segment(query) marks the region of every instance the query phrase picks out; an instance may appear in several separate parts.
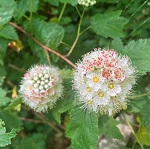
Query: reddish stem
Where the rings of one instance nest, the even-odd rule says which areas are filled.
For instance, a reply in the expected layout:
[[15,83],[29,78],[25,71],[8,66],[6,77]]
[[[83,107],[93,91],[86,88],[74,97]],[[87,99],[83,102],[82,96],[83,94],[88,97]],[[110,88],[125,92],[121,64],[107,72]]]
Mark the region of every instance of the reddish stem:
[[69,59],[57,52],[44,45],[34,37],[23,29],[23,28],[12,22],[9,22],[9,24],[19,30],[23,33],[25,34],[33,40],[40,46],[47,51],[48,51],[54,54],[59,57],[65,61],[74,68],[76,69],[76,65],[72,63]]

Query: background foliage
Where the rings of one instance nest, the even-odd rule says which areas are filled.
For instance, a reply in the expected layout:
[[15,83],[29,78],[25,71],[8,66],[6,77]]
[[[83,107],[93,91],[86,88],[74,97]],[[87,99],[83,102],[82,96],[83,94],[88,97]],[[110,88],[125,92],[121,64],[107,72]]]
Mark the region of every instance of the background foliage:
[[[150,2],[147,0],[119,0],[97,0],[97,3],[93,6],[85,8],[77,4],[77,0],[5,0],[0,0],[0,147],[8,149],[59,149],[72,148],[77,149],[81,148],[86,149],[93,149],[98,148],[98,145],[103,139],[108,137],[117,139],[121,142],[125,142],[124,148],[149,148],[150,144],[150,118],[149,114],[150,108],[150,101],[148,95],[150,95],[150,41],[149,37],[150,27]],[[93,113],[89,113],[80,109],[76,102],[77,97],[71,87],[72,83],[72,76],[73,68],[68,61],[69,59],[73,64],[84,54],[96,47],[106,48],[113,48],[121,54],[128,55],[138,72],[137,84],[134,90],[133,95],[129,97],[130,101],[127,109],[122,111],[113,117],[109,117],[105,115],[97,116]],[[22,99],[17,93],[21,78],[26,70],[36,63],[41,64],[51,64],[60,67],[63,79],[63,83],[65,87],[64,95],[53,110],[49,110],[46,114],[37,113],[22,103]],[[128,142],[125,136],[121,136],[123,132],[116,127],[119,123],[127,127],[132,132],[128,137]]]

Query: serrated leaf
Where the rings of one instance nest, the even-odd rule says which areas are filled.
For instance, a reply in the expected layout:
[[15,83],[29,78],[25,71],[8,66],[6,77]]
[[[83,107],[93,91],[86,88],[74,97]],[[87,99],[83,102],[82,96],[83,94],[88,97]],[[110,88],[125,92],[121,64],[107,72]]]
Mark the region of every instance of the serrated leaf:
[[149,134],[150,134],[150,113],[149,115],[150,107],[150,101],[147,101],[147,102],[143,107],[140,112],[141,116],[141,125],[146,128]]
[[4,91],[1,87],[0,90],[0,107],[3,106],[4,106],[12,99],[4,96],[6,96],[6,91]]
[[6,39],[9,39],[18,40],[18,36],[13,26],[12,26],[8,24],[4,26],[0,32],[0,37],[2,37]]
[[14,0],[0,0],[0,27],[7,23],[8,22],[9,22],[13,15],[14,11],[16,8],[16,4]]
[[112,117],[108,117],[107,115],[102,115],[104,116],[100,116],[99,119],[99,126],[98,124],[99,128],[100,134],[108,135],[109,137],[122,140],[123,138],[123,137],[120,131],[119,130],[116,125],[119,123]]
[[107,38],[108,37],[114,38],[117,37],[123,37],[124,35],[123,29],[125,24],[129,21],[128,20],[122,17],[120,17],[121,11],[117,11],[113,12],[108,12],[104,14],[97,14],[91,18],[91,23],[93,31],[97,34],[103,36]]
[[78,106],[77,105],[70,113],[70,121],[66,129],[66,135],[71,138],[71,142],[72,146],[73,149],[82,149],[80,148],[89,149],[95,149],[97,148],[98,140],[98,134],[99,136],[98,127],[98,119],[96,114],[91,112],[90,114],[89,111],[85,110],[84,110]]
[[66,3],[68,3],[74,6],[79,2],[76,0],[59,0],[59,2]]
[[138,70],[139,75],[143,75],[147,72],[150,72],[150,39],[140,39],[136,41],[130,41],[124,48],[119,50],[118,52],[124,55],[126,55],[130,57],[133,64],[136,68],[137,72]]
[[22,122],[20,118],[15,114],[7,112],[3,110],[0,110],[0,118],[2,118],[5,123],[6,127],[8,131],[12,130],[13,128],[16,129],[17,129],[22,126]]
[[4,147],[9,144],[11,144],[11,139],[15,137],[16,135],[17,129],[13,129],[8,133],[6,133],[6,128],[4,126],[5,123],[0,119],[0,147]]
[[21,0],[19,0],[17,7],[18,11],[15,12],[15,18],[19,20],[26,12],[36,12],[38,10],[39,0],[31,0],[33,1],[29,0],[25,0],[27,1]]

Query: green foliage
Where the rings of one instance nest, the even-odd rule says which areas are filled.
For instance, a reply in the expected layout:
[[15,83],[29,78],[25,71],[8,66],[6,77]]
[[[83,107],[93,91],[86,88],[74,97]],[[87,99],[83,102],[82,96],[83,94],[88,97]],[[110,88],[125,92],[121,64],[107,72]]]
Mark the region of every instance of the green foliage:
[[141,116],[142,116],[141,119],[141,125],[147,129],[148,131],[149,137],[150,135],[150,117],[149,112],[150,108],[149,103],[150,105],[150,101],[147,101],[147,102],[143,107],[140,112]]
[[107,115],[101,116],[99,118],[99,125],[98,123],[100,134],[107,135],[112,138],[118,139],[122,140],[123,138],[123,137],[120,132],[116,125],[119,123],[114,119],[114,118],[106,116]]
[[13,15],[14,11],[16,8],[16,4],[14,0],[7,0],[3,1],[5,0],[0,0],[0,27],[1,27],[8,22],[9,22]]
[[67,127],[66,133],[69,138],[70,136],[72,143],[72,147],[73,149],[82,148],[84,146],[85,149],[89,149],[91,148],[96,149],[98,141],[97,143],[99,133],[98,130],[98,119],[95,113],[91,113],[87,110],[83,110],[80,106],[73,108],[72,111],[70,113],[70,121]]
[[1,87],[0,89],[0,107],[3,106],[5,106],[10,100],[10,98],[6,97],[5,98],[6,94],[6,90],[5,92]]
[[16,14],[15,12],[15,17],[18,21],[21,17],[25,16],[26,12],[32,12],[30,13],[35,12],[39,9],[38,8],[39,0],[26,0],[26,2],[23,0],[19,0],[17,7]]
[[91,22],[92,28],[95,33],[99,35],[101,35],[107,38],[108,37],[114,38],[117,37],[123,37],[124,35],[123,31],[124,25],[128,22],[126,18],[120,17],[121,11],[117,11],[115,12],[108,12],[104,14],[97,14],[91,18]]
[[11,39],[15,40],[18,40],[18,36],[14,28],[15,27],[13,27],[8,24],[6,24],[2,29],[0,33],[0,37],[4,37],[2,38],[13,40]]
[[[4,147],[7,149],[41,149],[58,148],[62,149],[70,147],[74,149],[96,149],[101,141],[97,138],[101,136],[118,139],[118,141],[122,141],[127,145],[121,148],[139,148],[139,144],[144,145],[144,149],[149,148],[150,130],[150,118],[149,113],[150,109],[149,94],[150,78],[149,80],[150,64],[150,50],[149,27],[150,22],[149,13],[149,4],[147,0],[136,1],[130,0],[123,1],[115,0],[97,0],[95,5],[88,7],[79,6],[78,0],[0,0],[0,109],[0,147]],[[94,113],[81,109],[78,103],[78,98],[72,86],[72,79],[73,69],[70,63],[74,63],[81,59],[82,55],[97,47],[115,49],[119,54],[129,56],[138,73],[137,80],[137,84],[134,88],[132,94],[128,96],[129,103],[127,109],[123,112],[138,118],[141,120],[135,122],[136,124],[132,126],[137,138],[129,137],[131,141],[127,142],[123,139],[122,135],[117,126],[120,122],[116,122],[116,117],[122,117],[122,111],[115,116],[115,118],[102,115],[99,117]],[[21,78],[27,69],[38,63],[39,64],[51,64],[61,68],[60,73],[63,80],[63,95],[56,104],[54,108],[45,113],[37,113],[22,103],[22,97],[18,96],[18,92]],[[47,51],[45,46],[49,47],[53,52]],[[71,53],[67,58],[66,55],[72,49]],[[17,136],[15,132],[21,128]],[[133,144],[134,140],[137,143]],[[13,96],[15,93],[15,99]],[[57,55],[54,54],[56,51]],[[67,138],[68,136],[71,140]]]
[[150,39],[140,39],[136,41],[130,41],[123,49],[121,42],[122,41],[119,41],[119,45],[121,45],[120,50],[118,44],[118,40],[114,41],[113,44],[113,46],[115,41],[116,46],[113,47],[116,47],[117,45],[117,51],[122,54],[125,55],[129,56],[130,57],[133,64],[136,68],[137,72],[138,70],[139,75],[142,75],[146,73],[147,72],[149,72],[150,68]]
[[15,137],[16,135],[17,130],[16,129],[12,129],[9,133],[6,133],[6,128],[4,127],[5,123],[0,119],[0,147],[4,147],[9,144],[11,144],[11,139]]

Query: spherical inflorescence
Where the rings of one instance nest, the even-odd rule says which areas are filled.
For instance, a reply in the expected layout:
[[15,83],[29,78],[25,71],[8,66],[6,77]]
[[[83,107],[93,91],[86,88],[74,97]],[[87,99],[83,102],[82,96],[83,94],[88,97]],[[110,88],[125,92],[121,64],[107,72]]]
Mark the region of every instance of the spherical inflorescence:
[[25,103],[38,112],[44,112],[49,108],[53,108],[53,107],[58,99],[62,96],[62,92],[63,88],[62,84],[62,80],[60,77],[58,70],[58,68],[50,66],[40,65],[36,65],[30,69],[25,73],[21,83],[20,89],[19,91],[20,93],[23,97],[23,102]]
[[130,59],[126,56],[122,56],[120,55],[115,51],[111,49],[107,50],[103,50],[97,49],[93,51],[84,55],[82,61],[77,62],[77,68],[74,73],[74,87],[77,92],[79,96],[79,103],[83,103],[83,107],[102,114],[114,115],[122,109],[125,109],[127,105],[127,95],[131,92],[132,88],[132,87],[135,83],[135,76],[136,72],[134,68],[135,67],[132,67]]
[[91,6],[95,4],[96,4],[96,0],[78,0],[78,2],[80,5],[87,6],[85,7]]

